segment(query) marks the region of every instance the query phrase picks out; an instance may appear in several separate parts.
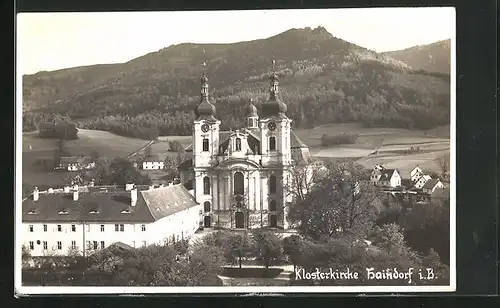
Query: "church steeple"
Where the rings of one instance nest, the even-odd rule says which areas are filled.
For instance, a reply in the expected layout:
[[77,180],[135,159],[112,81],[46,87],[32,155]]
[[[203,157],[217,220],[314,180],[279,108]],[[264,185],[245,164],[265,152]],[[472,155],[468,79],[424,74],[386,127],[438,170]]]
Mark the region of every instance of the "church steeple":
[[250,101],[247,107],[246,113],[247,123],[247,128],[257,128],[258,122],[258,116],[257,109],[253,103],[253,101],[251,98]]
[[280,116],[285,116],[287,109],[286,104],[281,101],[278,94],[279,92],[279,86],[278,75],[275,68],[275,62],[273,59],[273,67],[272,71],[270,75],[270,95],[268,101],[262,105],[262,113],[263,117]]
[[209,98],[208,90],[209,86],[208,83],[208,79],[205,72],[204,72],[201,78],[201,99],[200,103],[195,110],[195,114],[198,120],[199,119],[208,119],[215,120],[216,110],[216,109],[214,105],[210,103]]

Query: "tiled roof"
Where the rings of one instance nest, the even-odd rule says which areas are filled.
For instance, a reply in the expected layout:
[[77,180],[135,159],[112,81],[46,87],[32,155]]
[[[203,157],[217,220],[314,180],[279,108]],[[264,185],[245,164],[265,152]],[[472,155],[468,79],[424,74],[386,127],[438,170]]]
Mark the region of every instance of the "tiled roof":
[[439,182],[441,181],[438,179],[431,179],[429,180],[424,184],[422,188],[425,189],[430,189],[434,188],[435,185]]
[[[150,186],[137,187],[138,195],[136,206],[131,206],[131,192],[111,186],[106,189],[99,187],[90,187],[87,192],[79,192],[79,197],[77,201],[73,201],[73,192],[67,193],[57,193],[49,194],[40,192],[38,201],[34,201],[32,196],[23,202],[22,208],[23,212],[22,217],[22,222],[75,222],[83,220],[90,222],[152,222],[176,211],[170,204],[180,203],[184,206],[192,206],[194,200],[187,190],[179,185],[175,185],[146,191]],[[185,209],[179,206],[179,210]],[[154,197],[160,195],[162,198]]]
[[395,170],[396,169],[382,169],[381,171],[380,169],[381,175],[381,176],[380,180],[387,180],[391,179],[393,174]]
[[436,198],[449,199],[450,197],[450,189],[448,188],[438,188],[432,193],[431,198]]
[[178,185],[169,186],[141,192],[146,204],[150,210],[155,220],[158,220],[162,218],[197,205],[195,199],[183,185],[178,184]]
[[89,163],[93,160],[90,157],[86,156],[72,156],[70,157],[61,157],[60,162],[60,164],[84,164]]

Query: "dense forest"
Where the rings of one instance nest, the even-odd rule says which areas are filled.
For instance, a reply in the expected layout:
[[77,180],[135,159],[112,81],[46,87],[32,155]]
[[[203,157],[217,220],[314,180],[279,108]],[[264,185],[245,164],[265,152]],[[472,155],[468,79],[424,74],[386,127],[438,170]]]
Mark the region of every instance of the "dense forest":
[[191,133],[191,125],[194,118],[193,110],[199,102],[200,76],[205,70],[209,77],[211,101],[217,106],[217,116],[222,122],[223,129],[240,127],[243,123],[245,108],[251,98],[258,108],[268,99],[268,76],[272,60],[276,57],[277,72],[280,77],[281,97],[288,106],[287,114],[292,120],[295,127],[306,128],[324,124],[343,122],[361,122],[367,126],[383,126],[416,129],[426,129],[449,123],[450,111],[450,78],[448,74],[413,69],[404,63],[333,37],[323,27],[315,28],[293,29],[267,39],[231,44],[182,44],[169,47],[122,64],[85,67],[23,76],[23,131],[35,130],[38,123],[54,115],[70,119],[80,128],[106,130],[122,135],[150,139],[158,135],[186,135]]

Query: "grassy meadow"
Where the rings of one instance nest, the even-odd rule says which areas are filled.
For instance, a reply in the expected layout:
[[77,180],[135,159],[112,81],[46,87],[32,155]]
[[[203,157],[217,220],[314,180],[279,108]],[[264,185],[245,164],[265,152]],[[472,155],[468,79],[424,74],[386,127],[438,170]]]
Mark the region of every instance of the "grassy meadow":
[[[443,155],[449,155],[450,147],[449,126],[440,127],[429,131],[415,131],[402,129],[384,128],[365,128],[358,124],[351,123],[347,124],[339,124],[325,125],[311,129],[305,129],[295,130],[298,137],[310,147],[311,154],[316,158],[333,161],[348,158],[355,160],[367,168],[371,168],[375,164],[384,164],[390,168],[398,168],[406,178],[408,172],[417,164],[426,171],[439,171],[438,158]],[[73,173],[63,172],[47,172],[34,163],[39,159],[52,159],[57,140],[47,139],[39,139],[36,133],[24,133],[23,138],[23,151],[22,155],[23,169],[23,183],[31,185],[62,185],[72,178]],[[89,155],[96,150],[102,157],[125,157],[144,148],[149,143],[144,140],[119,136],[105,131],[89,130],[80,129],[78,135],[80,139],[66,142],[68,149],[72,155]],[[163,158],[167,155],[177,155],[169,150],[169,141],[177,140],[184,146],[191,144],[191,136],[163,136],[151,145],[152,154],[157,155]],[[343,133],[350,133],[359,135],[356,144],[321,147],[321,138],[325,133],[331,135]],[[412,146],[418,146],[421,151],[410,153],[404,153]],[[370,154],[379,146],[378,154]]]

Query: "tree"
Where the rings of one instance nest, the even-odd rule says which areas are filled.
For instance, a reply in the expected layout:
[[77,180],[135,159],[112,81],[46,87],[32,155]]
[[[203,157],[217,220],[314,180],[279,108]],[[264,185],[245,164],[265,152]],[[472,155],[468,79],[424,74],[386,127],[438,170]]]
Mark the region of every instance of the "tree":
[[270,232],[261,230],[255,230],[252,234],[252,238],[254,239],[255,243],[252,254],[255,256],[256,260],[261,264],[267,269],[271,264],[277,260],[283,255],[283,251],[282,242],[280,236],[274,232]]
[[448,155],[445,155],[440,157],[437,159],[441,171],[441,175],[443,179],[447,179],[449,178],[450,166],[450,159]]
[[26,268],[30,267],[31,255],[31,253],[29,249],[24,245],[22,245],[22,267],[24,268]]
[[146,160],[151,158],[152,156],[152,149],[151,145],[148,145],[144,150],[145,160],[146,158]]
[[226,239],[224,244],[225,248],[225,253],[226,259],[229,263],[233,264],[237,263],[241,269],[242,265],[242,258],[249,256],[252,252],[254,245],[255,247],[254,239],[246,232],[244,233],[231,233]]
[[130,161],[122,158],[116,158],[109,164],[109,174],[105,178],[106,184],[111,184],[124,185],[127,183],[133,183],[141,185],[148,184],[150,183],[150,179],[146,175],[142,175],[133,165]]
[[181,143],[177,140],[171,140],[173,141],[169,141],[169,150],[172,152],[184,152],[184,148]]
[[301,160],[296,160],[294,159],[288,173],[288,181],[284,182],[285,187],[284,188],[286,197],[289,197],[296,202],[299,202],[305,199],[305,197],[311,190],[315,181],[316,181],[318,177],[318,173],[317,169],[319,166],[315,164]]
[[283,248],[284,254],[288,256],[289,259],[292,263],[294,267],[294,272],[295,272],[297,264],[301,263],[301,258],[303,255],[304,247],[304,241],[301,236],[297,235],[296,234],[283,238]]
[[378,246],[389,252],[394,251],[399,252],[405,247],[405,243],[404,236],[401,230],[400,226],[395,223],[388,223],[390,224],[385,224],[381,227],[375,227],[374,234],[375,239],[373,243]]
[[98,151],[96,150],[92,150],[90,154],[90,156],[93,162],[95,162],[99,159],[100,155]]
[[380,201],[377,196],[373,186],[366,181],[366,173],[361,166],[348,162],[343,162],[333,165],[327,165],[325,177],[316,182],[312,191],[305,196],[304,200],[293,203],[290,212],[289,219],[297,224],[299,232],[317,239],[325,236],[329,237],[348,236],[356,238],[363,238],[374,224]]

